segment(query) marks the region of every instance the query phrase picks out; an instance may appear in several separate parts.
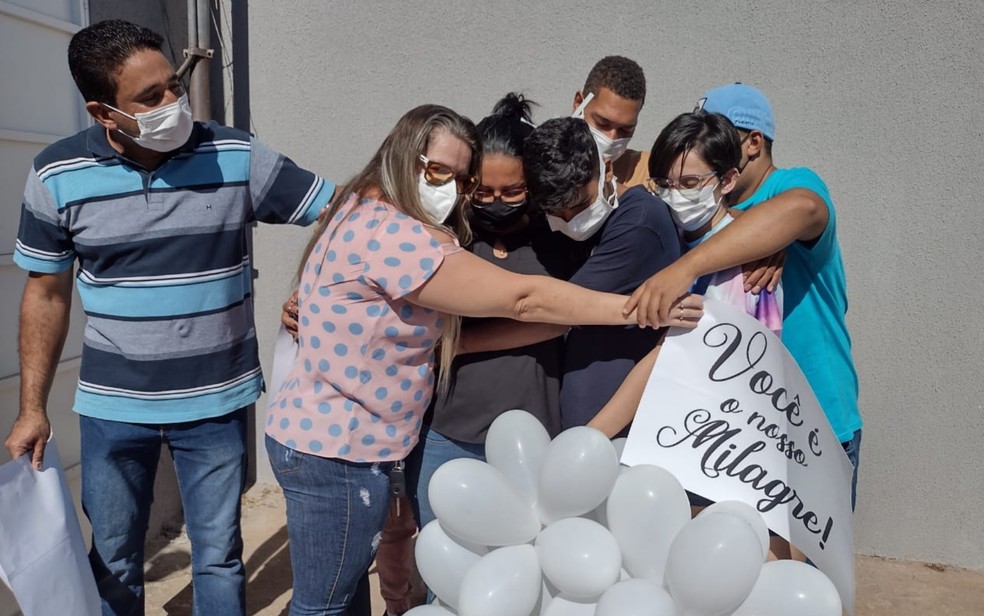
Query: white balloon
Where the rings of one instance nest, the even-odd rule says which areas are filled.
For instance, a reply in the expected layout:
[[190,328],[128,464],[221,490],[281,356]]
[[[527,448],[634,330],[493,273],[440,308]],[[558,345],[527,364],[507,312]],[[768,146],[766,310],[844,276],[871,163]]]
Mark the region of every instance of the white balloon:
[[448,610],[443,607],[432,605],[422,605],[411,609],[404,614],[404,616],[455,616],[454,612]]
[[607,500],[606,515],[609,528],[617,541],[622,553],[624,567],[633,577],[649,579],[662,585],[666,562],[672,541],[681,528],[690,520],[690,506],[686,493],[680,483],[669,471],[655,465],[638,465],[624,470],[619,476],[612,491]]
[[590,511],[603,502],[610,492],[618,474],[618,463],[613,444],[601,431],[584,426],[569,428],[557,436],[549,445],[544,456],[539,475],[537,510],[545,525],[563,518],[579,516]]
[[459,589],[466,573],[488,551],[480,547],[462,546],[446,533],[437,520],[433,520],[420,531],[416,540],[415,553],[416,564],[422,578],[429,588],[441,601],[457,610],[459,599]]
[[770,547],[769,529],[763,517],[755,508],[745,502],[744,501],[720,501],[709,506],[699,513],[698,517],[715,513],[726,512],[732,513],[746,520],[753,528],[759,537],[762,546],[763,554],[763,563],[768,556]]
[[576,600],[587,600],[596,598],[618,581],[621,571],[621,556],[617,542],[608,530],[596,522],[582,518],[565,518],[550,525],[541,531],[535,542],[539,562],[545,576],[563,595]]
[[666,590],[652,581],[643,579],[632,579],[615,584],[600,597],[594,616],[677,616],[678,612],[672,598]]
[[537,501],[537,485],[541,463],[546,450],[550,442],[550,437],[542,423],[530,413],[522,410],[510,410],[498,416],[491,425],[487,433],[485,444],[486,459],[488,463],[502,472],[511,486],[531,505],[535,505]]
[[595,613],[597,602],[582,602],[559,595],[551,600],[542,616],[593,616]]
[[749,595],[762,569],[761,546],[757,534],[748,522],[733,513],[722,512],[693,519],[682,528],[672,543],[666,565],[665,584],[678,607],[685,615],[720,616],[731,614]]
[[541,574],[534,546],[520,545],[496,549],[482,557],[480,561],[471,567],[465,575],[461,585],[458,612],[461,616],[529,616],[541,594]]
[[785,616],[790,613],[799,616],[840,616],[842,612],[842,603],[837,589],[827,576],[817,569],[802,562],[790,560],[781,560],[765,563],[751,593],[742,605],[734,612],[734,616]]
[[428,487],[429,501],[436,516],[448,533],[467,542],[488,546],[516,545],[531,542],[542,527],[533,508],[510,486],[501,472],[484,462],[466,458],[460,458],[445,463],[435,471]]

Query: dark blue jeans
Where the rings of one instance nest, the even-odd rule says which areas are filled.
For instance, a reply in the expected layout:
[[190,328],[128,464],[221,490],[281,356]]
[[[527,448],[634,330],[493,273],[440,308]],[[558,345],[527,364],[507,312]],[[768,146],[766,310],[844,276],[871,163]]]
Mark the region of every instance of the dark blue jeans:
[[154,482],[162,445],[169,447],[177,475],[187,531],[192,547],[193,612],[194,616],[241,616],[245,611],[245,578],[240,521],[241,498],[246,472],[246,409],[242,409],[221,417],[199,421],[164,425],[131,424],[80,416],[82,475],[82,505],[92,526],[93,542],[89,555],[101,598],[103,616],[142,616],[144,612],[144,544],[152,501]]
[[389,472],[393,466],[392,462],[356,463],[334,458],[327,458],[296,451],[266,436],[266,447],[275,477],[283,489],[286,502],[288,536],[293,577],[293,591],[289,616],[340,616],[357,611],[353,602],[359,596],[359,587],[374,557],[389,508]]
[[428,426],[424,426],[421,431],[419,442],[406,459],[407,486],[409,495],[419,527],[422,528],[436,517],[431,508],[427,490],[431,479],[437,468],[446,462],[460,458],[469,458],[485,461],[485,451],[484,444],[474,444],[456,440],[439,433]]

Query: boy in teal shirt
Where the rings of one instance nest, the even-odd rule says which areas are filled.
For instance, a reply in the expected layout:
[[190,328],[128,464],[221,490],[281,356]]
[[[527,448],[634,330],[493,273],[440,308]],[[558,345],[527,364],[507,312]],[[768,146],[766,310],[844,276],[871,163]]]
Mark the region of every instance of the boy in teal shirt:
[[847,308],[846,281],[836,230],[836,213],[827,188],[817,174],[808,168],[778,169],[773,163],[771,152],[776,126],[769,102],[760,91],[743,84],[730,84],[709,91],[701,101],[704,111],[726,115],[739,130],[742,146],[741,173],[731,194],[731,206],[747,213],[644,283],[633,295],[625,310],[639,306],[638,317],[641,325],[657,325],[662,314],[664,323],[678,298],[685,294],[699,276],[756,260],[785,248],[786,258],[782,279],[784,294],[783,341],[804,373],[854,467],[852,505],[856,499],[857,468],[862,422],[857,403],[858,381],[851,354],[851,343],[845,320]]

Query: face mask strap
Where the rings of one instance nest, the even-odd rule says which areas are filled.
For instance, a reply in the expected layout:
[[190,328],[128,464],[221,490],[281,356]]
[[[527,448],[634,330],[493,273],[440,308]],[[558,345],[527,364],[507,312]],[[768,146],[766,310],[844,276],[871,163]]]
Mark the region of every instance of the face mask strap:
[[594,93],[590,93],[582,99],[582,103],[577,107],[571,115],[571,117],[579,118],[583,119],[584,115],[584,111],[589,103],[594,98],[595,94]]

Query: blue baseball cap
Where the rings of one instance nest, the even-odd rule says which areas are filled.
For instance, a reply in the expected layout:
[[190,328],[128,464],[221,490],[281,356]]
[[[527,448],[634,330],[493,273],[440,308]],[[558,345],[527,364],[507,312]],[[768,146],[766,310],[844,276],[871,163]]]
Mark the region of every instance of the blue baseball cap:
[[[775,121],[771,106],[764,94],[755,88],[738,82],[733,84],[724,85],[708,91],[702,98],[704,111],[724,115],[738,128],[748,131],[757,130],[770,140],[774,140],[775,130]],[[702,106],[698,101],[698,107]]]

